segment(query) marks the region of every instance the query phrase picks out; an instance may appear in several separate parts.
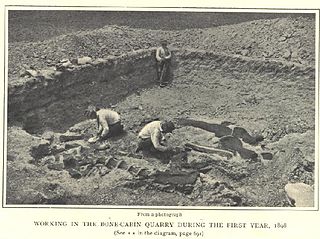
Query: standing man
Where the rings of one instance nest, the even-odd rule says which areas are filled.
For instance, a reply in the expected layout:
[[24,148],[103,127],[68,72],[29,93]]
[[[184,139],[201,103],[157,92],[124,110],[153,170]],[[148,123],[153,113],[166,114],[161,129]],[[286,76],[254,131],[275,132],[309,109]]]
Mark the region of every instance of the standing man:
[[98,127],[98,131],[96,136],[92,138],[88,139],[90,143],[94,143],[98,141],[101,141],[107,138],[118,135],[123,132],[123,126],[121,123],[120,115],[116,112],[112,110],[108,109],[99,109],[96,107],[91,105],[88,108],[85,112],[85,114],[88,118],[97,120]]
[[168,83],[168,77],[170,62],[171,57],[171,53],[167,46],[167,40],[161,40],[161,47],[157,48],[156,52],[157,68],[157,72],[158,80],[160,84],[160,87],[163,87],[167,85]]
[[164,139],[164,134],[169,133],[171,133],[175,128],[173,122],[169,121],[153,121],[144,126],[144,127],[140,132],[138,135],[138,141],[139,139],[138,146],[135,152],[138,152],[142,150],[146,150],[152,153],[155,153],[157,157],[158,156],[168,156],[166,155],[172,153],[173,149],[172,147],[163,145]]

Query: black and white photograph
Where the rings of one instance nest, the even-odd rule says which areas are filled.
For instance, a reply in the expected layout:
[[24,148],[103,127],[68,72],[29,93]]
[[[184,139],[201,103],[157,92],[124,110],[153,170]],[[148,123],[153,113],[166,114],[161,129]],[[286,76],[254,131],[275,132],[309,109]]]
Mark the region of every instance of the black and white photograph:
[[315,196],[318,191],[316,184],[317,81],[316,36],[318,31],[316,10],[282,10],[192,9],[167,10],[123,9],[119,10],[75,8],[71,10],[62,8],[20,8],[7,9],[5,108],[5,150],[3,207],[97,206],[103,208],[154,207],[195,208],[315,208],[318,204]]

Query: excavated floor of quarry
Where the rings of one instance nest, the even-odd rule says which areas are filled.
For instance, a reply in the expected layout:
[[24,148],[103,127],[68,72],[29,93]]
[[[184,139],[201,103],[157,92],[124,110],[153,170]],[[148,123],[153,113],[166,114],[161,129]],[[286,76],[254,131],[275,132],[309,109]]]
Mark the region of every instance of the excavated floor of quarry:
[[[141,89],[113,104],[112,108],[121,114],[122,121],[125,126],[125,133],[117,137],[107,140],[106,147],[101,149],[98,145],[90,145],[87,141],[96,131],[96,122],[92,120],[81,121],[69,128],[66,133],[53,132],[48,129],[41,135],[30,135],[18,126],[9,126],[8,133],[7,203],[12,204],[126,205],[157,206],[251,206],[278,207],[289,206],[284,189],[288,182],[302,182],[310,185],[314,185],[314,107],[314,84],[300,77],[292,79],[284,79],[251,73],[234,73],[198,67],[191,71],[182,67],[175,70],[174,79],[167,87],[161,88],[154,84],[152,88]],[[227,121],[244,128],[252,135],[262,135],[265,140],[255,145],[243,143],[244,147],[257,153],[258,157],[254,160],[242,158],[237,152],[232,158],[192,150],[183,150],[174,156],[171,163],[167,164],[148,154],[134,153],[137,141],[137,134],[144,124],[154,119],[173,120],[178,128],[166,138],[171,145],[185,149],[186,142],[209,147],[216,147],[217,138],[215,134],[206,130],[188,125],[179,124],[179,118],[200,120],[213,123]],[[262,157],[263,153],[269,153],[271,157]]]

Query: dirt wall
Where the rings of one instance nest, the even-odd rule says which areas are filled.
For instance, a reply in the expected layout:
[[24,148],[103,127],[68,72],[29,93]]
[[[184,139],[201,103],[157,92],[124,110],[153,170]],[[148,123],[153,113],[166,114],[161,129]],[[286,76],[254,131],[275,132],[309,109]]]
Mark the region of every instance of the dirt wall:
[[[71,68],[63,71],[45,70],[39,76],[20,79],[10,82],[9,86],[8,115],[10,124],[22,123],[24,129],[31,133],[40,133],[47,129],[58,131],[63,131],[78,122],[84,120],[83,111],[90,104],[95,104],[101,107],[110,107],[125,97],[144,88],[155,85],[156,71],[154,57],[154,49],[137,51],[117,57],[111,57],[104,59],[99,59],[84,65],[75,65]],[[306,80],[306,84],[314,85],[315,72],[313,67],[301,65],[296,63],[276,61],[267,59],[256,59],[248,57],[195,50],[180,50],[175,49],[172,63],[173,81],[179,81],[186,74],[194,70],[202,69],[227,72],[235,76],[240,72],[248,72],[265,75],[271,78],[288,79],[294,80],[300,77]]]
[[49,128],[53,130],[62,131],[84,118],[83,113],[88,104],[96,104],[101,107],[109,107],[113,104],[129,94],[140,88],[144,88],[153,83],[156,75],[154,61],[149,51],[137,51],[130,54],[123,55],[119,57],[112,57],[105,59],[99,59],[88,64],[74,66],[74,68],[63,71],[55,71],[49,70],[45,71],[43,75],[24,79],[20,79],[9,84],[8,116],[10,123],[22,122],[25,129],[31,133],[35,133],[45,128]]
[[187,71],[191,71],[197,69],[205,69],[218,70],[227,72],[231,73],[244,72],[248,72],[265,75],[271,77],[276,77],[286,79],[291,78],[302,77],[310,80],[314,83],[315,72],[315,68],[311,66],[307,66],[300,64],[292,62],[276,60],[272,60],[267,58],[256,58],[248,57],[237,55],[230,55],[212,52],[201,50],[185,50],[181,51],[177,51],[176,54],[178,65],[179,68],[183,67]]

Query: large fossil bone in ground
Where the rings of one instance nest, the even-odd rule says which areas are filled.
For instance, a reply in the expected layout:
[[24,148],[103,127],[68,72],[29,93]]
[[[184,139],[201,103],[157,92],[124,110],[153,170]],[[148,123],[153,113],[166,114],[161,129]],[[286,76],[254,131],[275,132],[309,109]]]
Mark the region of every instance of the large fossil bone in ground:
[[241,140],[233,136],[224,136],[219,139],[219,142],[221,149],[211,147],[203,146],[192,143],[186,143],[185,146],[186,147],[200,152],[217,154],[221,156],[226,157],[229,159],[233,157],[236,152],[238,152],[242,159],[251,159],[256,160],[258,156],[258,154],[251,150],[244,148],[243,147]]
[[227,157],[229,159],[233,157],[233,154],[231,152],[224,150],[210,147],[198,145],[193,143],[187,143],[186,142],[185,147],[190,148],[197,151],[206,153],[210,153],[217,154],[223,157]]
[[215,136],[220,138],[220,137],[228,135],[231,135],[232,131],[233,130],[229,128],[224,125],[212,123],[208,123],[203,121],[197,121],[197,120],[181,118],[177,120],[177,123],[181,125],[187,126],[191,126],[203,129],[210,132],[215,133]]
[[[263,140],[263,136],[252,136],[243,128],[227,124],[208,123],[206,122],[189,119],[182,118],[177,120],[180,125],[197,127],[213,133],[219,138],[219,144],[221,149],[229,151],[233,153],[238,152],[241,158],[246,159],[257,160],[258,154],[251,150],[247,149],[243,147],[242,141],[249,144],[254,145]],[[212,153],[222,154],[226,155],[224,152],[217,149],[196,145],[188,145],[195,150],[203,152]]]
[[251,150],[244,148],[242,143],[240,139],[236,137],[232,136],[224,136],[219,139],[219,143],[221,148],[233,152],[238,152],[242,159],[250,159],[255,160],[258,158],[258,154]]
[[255,145],[259,142],[263,140],[263,136],[251,136],[244,128],[236,126],[227,126],[228,124],[207,123],[207,122],[190,119],[189,119],[182,118],[177,120],[178,124],[186,126],[191,126],[203,129],[210,132],[215,133],[216,137],[220,138],[224,136],[229,136],[231,135],[243,140],[243,142],[253,145]]

